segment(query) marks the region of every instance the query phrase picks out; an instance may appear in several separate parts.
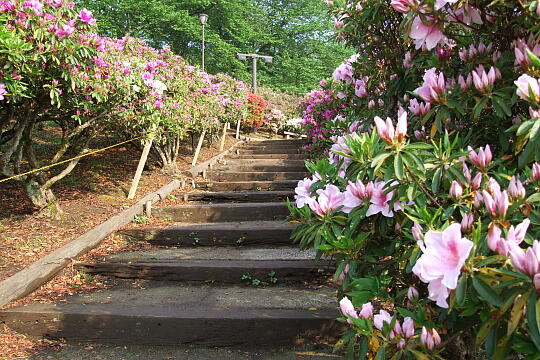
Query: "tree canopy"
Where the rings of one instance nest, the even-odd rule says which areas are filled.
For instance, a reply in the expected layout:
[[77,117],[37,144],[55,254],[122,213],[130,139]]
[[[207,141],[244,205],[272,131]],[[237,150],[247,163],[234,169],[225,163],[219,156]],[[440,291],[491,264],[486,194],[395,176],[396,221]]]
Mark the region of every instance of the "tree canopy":
[[206,27],[206,70],[211,73],[227,73],[241,80],[250,81],[251,64],[236,58],[236,53],[257,53],[274,56],[273,64],[258,63],[258,80],[261,85],[298,94],[302,94],[314,87],[322,77],[332,71],[344,57],[352,53],[333,40],[332,21],[327,15],[324,3],[310,0],[185,0],[181,1],[163,0],[79,0],[80,5],[92,10],[98,21],[100,35],[121,37],[127,34],[141,38],[158,49],[166,45],[193,64],[201,64],[201,26],[197,14],[204,13],[209,15]]

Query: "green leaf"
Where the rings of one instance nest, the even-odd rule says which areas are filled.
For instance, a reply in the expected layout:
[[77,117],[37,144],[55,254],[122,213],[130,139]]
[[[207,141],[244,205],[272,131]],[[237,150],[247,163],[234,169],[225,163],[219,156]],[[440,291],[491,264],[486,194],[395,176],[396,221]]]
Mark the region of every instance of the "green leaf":
[[491,286],[486,283],[479,277],[474,277],[472,280],[473,286],[480,296],[489,303],[494,306],[498,307],[502,306],[503,302],[499,295],[491,288]]
[[441,178],[441,172],[442,172],[441,168],[438,168],[435,172],[433,178],[431,188],[433,192],[434,193],[436,194],[439,190]]
[[531,339],[537,348],[540,351],[540,334],[539,329],[540,325],[538,324],[540,315],[540,311],[537,296],[535,291],[532,291],[528,301],[527,312],[527,323],[528,327],[529,335]]
[[394,159],[394,168],[395,174],[398,180],[402,180],[403,179],[403,175],[404,169],[403,162],[400,154],[397,154]]
[[540,193],[535,193],[531,195],[527,200],[527,202],[531,203],[540,202]]
[[527,293],[522,296],[515,302],[510,314],[510,318],[507,327],[507,334],[508,336],[512,335],[517,328],[522,317],[523,312],[523,308],[524,308],[527,302],[529,297],[529,293]]

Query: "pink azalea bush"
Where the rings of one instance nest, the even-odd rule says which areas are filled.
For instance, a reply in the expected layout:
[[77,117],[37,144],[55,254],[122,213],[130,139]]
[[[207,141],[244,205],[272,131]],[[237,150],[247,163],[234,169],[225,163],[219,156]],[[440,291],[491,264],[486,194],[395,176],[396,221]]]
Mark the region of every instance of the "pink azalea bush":
[[[345,62],[304,101],[304,124],[315,160],[306,166],[313,175],[298,186],[296,203],[290,206],[291,218],[300,223],[292,237],[303,248],[314,246],[322,256],[325,252],[338,260],[335,278],[339,284],[338,299],[347,329],[336,348],[346,350],[351,358],[391,358],[395,359],[454,358],[466,348],[470,358],[535,358],[540,351],[540,261],[540,81],[540,38],[536,35],[540,19],[536,2],[521,3],[479,1],[370,1],[332,3],[329,11],[341,22],[336,36],[359,53]],[[367,303],[371,309],[359,316]]]
[[[95,134],[106,129],[122,132],[128,137],[154,137],[154,144],[151,154],[163,167],[174,171],[179,142],[190,133],[199,133],[204,129],[211,135],[218,132],[223,122],[235,120],[244,113],[246,96],[244,84],[226,75],[209,75],[190,65],[180,56],[173,54],[167,46],[160,50],[150,48],[143,41],[129,37],[113,39],[96,35],[96,21],[91,11],[84,9],[77,10],[73,2],[65,0],[7,0],[0,2],[0,19],[4,30],[0,47],[5,56],[0,57],[0,112],[3,125],[0,130],[0,137],[7,150],[0,159],[2,176],[9,177],[86,152]],[[34,205],[40,209],[55,207],[55,197],[50,188],[71,172],[79,160],[75,160],[53,169],[52,173],[40,172],[16,178],[22,183]],[[50,122],[62,132],[60,144],[52,154],[41,154],[35,151],[36,143],[34,139],[39,123]]]

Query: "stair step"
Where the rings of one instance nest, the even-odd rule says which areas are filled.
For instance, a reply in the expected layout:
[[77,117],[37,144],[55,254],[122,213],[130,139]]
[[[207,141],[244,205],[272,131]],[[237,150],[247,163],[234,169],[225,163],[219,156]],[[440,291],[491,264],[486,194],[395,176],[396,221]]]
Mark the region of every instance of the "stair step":
[[272,153],[266,154],[251,154],[241,153],[238,155],[234,155],[229,158],[230,159],[288,159],[305,160],[309,160],[309,155],[301,154],[270,154]]
[[232,158],[223,160],[218,164],[226,166],[266,166],[270,167],[275,166],[281,166],[304,167],[305,170],[305,161],[300,159],[297,160],[293,159],[292,160],[288,159],[237,159]]
[[285,287],[207,287],[179,286],[175,284],[157,286],[152,281],[142,287],[126,284],[124,288],[116,288],[68,298],[67,302],[55,305],[37,304],[13,308],[0,312],[0,319],[13,329],[24,334],[56,339],[63,338],[76,341],[91,341],[120,344],[174,345],[187,343],[214,346],[223,346],[292,344],[296,337],[307,332],[321,335],[338,333],[340,327],[335,320],[339,315],[335,305],[335,291],[327,288],[317,290]]
[[196,245],[201,246],[224,245],[240,245],[244,246],[261,245],[291,245],[290,235],[295,226],[281,221],[250,221],[248,222],[212,223],[206,224],[180,224],[165,228],[153,228],[121,230],[119,233],[133,241],[146,241],[159,246],[189,246]]
[[174,206],[162,208],[156,208],[152,210],[152,215],[159,218],[168,218],[175,222],[188,222],[193,223],[216,222],[232,222],[245,221],[268,220],[278,220],[285,219],[289,212],[285,203],[270,203],[233,203],[211,204],[192,205]]
[[234,152],[238,155],[270,155],[274,154],[297,155],[305,155],[303,151],[297,148],[273,148],[263,149],[264,148],[257,149],[249,149],[239,148]]
[[290,190],[286,191],[257,191],[235,192],[194,192],[177,194],[178,197],[185,199],[188,201],[193,201],[214,203],[221,202],[265,202],[274,201],[281,202],[288,198],[290,199],[294,199],[294,191]]
[[275,151],[283,151],[288,152],[290,151],[294,153],[299,153],[297,152],[303,153],[304,151],[301,147],[294,145],[283,144],[281,145],[246,145],[238,149],[242,152],[247,150],[250,151],[256,151],[269,152],[271,153]]
[[279,284],[304,281],[319,278],[324,275],[331,275],[334,269],[330,262],[313,260],[316,254],[312,251],[300,251],[296,248],[255,248],[213,247],[193,248],[162,249],[123,253],[107,257],[104,261],[89,263],[78,263],[75,267],[91,274],[97,274],[122,278],[173,281],[179,281],[193,283],[215,282],[233,284],[240,284],[247,281],[241,277],[247,276],[264,281],[269,281],[270,273],[274,273]]
[[242,162],[238,162],[234,164],[223,165],[213,168],[214,171],[231,172],[305,172],[306,170],[305,166],[303,163],[299,165],[267,165],[245,164],[240,163]]
[[196,188],[202,190],[221,192],[238,191],[247,191],[252,190],[257,191],[270,190],[274,191],[283,190],[294,190],[298,184],[298,180],[278,180],[274,181],[238,181],[230,182],[208,181],[196,181]]
[[285,180],[294,180],[298,181],[311,174],[307,171],[295,172],[274,172],[270,171],[266,172],[230,172],[210,171],[206,173],[207,178],[218,181],[248,181],[252,180],[257,181]]

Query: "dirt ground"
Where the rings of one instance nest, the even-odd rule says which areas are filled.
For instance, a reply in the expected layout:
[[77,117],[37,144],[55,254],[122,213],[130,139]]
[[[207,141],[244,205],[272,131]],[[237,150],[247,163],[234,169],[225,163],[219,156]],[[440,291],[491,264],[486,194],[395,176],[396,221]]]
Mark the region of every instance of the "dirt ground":
[[[35,216],[31,204],[26,197],[19,183],[12,181],[0,183],[0,280],[7,278],[23,268],[88,231],[97,225],[127,208],[149,193],[156,190],[171,181],[171,177],[164,174],[158,169],[150,167],[144,170],[135,200],[128,200],[127,196],[140,156],[140,151],[130,147],[119,147],[84,158],[71,174],[53,187],[63,213],[59,219],[50,219]],[[100,277],[88,277],[68,266],[61,274],[29,296],[8,306],[13,306],[31,302],[49,302],[60,301],[65,296],[107,286]],[[12,331],[4,325],[0,323],[0,359],[26,359],[38,351],[61,351],[66,345],[61,342],[53,342],[42,339],[32,339]],[[129,244],[120,236],[112,234],[103,241],[101,245],[84,256],[81,260],[95,258],[116,252],[131,250],[135,247],[144,248],[143,244]],[[192,153],[191,144],[185,144],[179,157],[178,166],[181,171],[191,168]],[[219,143],[201,149],[199,163],[219,153]],[[127,227],[145,226],[149,223],[155,225],[159,225],[159,220],[147,219],[138,223],[130,223]],[[226,141],[225,150],[233,145],[237,140],[229,136]]]

